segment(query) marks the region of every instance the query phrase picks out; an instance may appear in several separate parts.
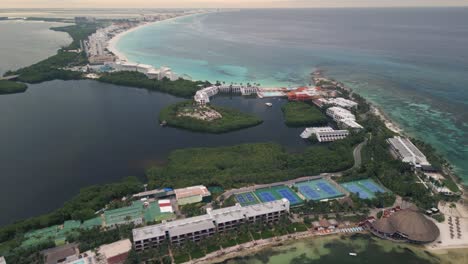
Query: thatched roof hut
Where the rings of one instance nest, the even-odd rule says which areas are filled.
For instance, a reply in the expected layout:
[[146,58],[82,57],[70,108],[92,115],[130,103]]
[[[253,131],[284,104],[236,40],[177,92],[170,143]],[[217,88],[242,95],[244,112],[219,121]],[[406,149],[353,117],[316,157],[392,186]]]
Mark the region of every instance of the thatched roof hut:
[[427,243],[436,240],[440,233],[438,227],[429,219],[422,214],[412,210],[406,209],[394,213],[387,218],[383,218],[378,220],[372,224],[373,231],[383,236],[403,240],[408,240],[417,243]]

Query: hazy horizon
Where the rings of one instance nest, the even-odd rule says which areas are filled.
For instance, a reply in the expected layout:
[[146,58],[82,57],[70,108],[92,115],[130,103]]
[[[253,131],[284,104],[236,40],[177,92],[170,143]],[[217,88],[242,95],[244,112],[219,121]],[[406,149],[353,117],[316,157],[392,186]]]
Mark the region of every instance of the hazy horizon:
[[331,0],[327,1],[321,0],[223,0],[181,0],[176,3],[169,3],[164,0],[62,0],[2,0],[0,4],[0,8],[43,8],[47,9],[58,8],[309,8],[332,7],[443,7],[468,6],[468,1],[464,0],[382,0]]

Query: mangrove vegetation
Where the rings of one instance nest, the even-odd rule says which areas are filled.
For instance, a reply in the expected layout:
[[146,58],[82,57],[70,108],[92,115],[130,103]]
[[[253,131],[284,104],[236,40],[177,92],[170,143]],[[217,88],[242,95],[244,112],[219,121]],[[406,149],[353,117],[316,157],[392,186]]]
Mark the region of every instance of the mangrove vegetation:
[[263,121],[251,114],[244,113],[234,109],[223,107],[208,105],[210,106],[199,106],[190,100],[173,104],[161,110],[159,117],[160,122],[167,122],[167,125],[174,127],[190,130],[190,131],[212,133],[223,133],[259,125]]
[[288,102],[281,107],[283,112],[286,125],[294,127],[313,126],[319,126],[327,124],[327,119],[325,115],[316,107],[307,103],[303,102]]

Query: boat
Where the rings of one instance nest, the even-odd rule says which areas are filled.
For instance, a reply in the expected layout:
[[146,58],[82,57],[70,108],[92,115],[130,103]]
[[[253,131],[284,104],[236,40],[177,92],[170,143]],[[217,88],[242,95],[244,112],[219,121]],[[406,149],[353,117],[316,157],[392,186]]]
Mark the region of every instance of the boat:
[[357,253],[351,252],[348,254],[351,256],[357,256]]
[[268,103],[270,102],[264,104],[267,106],[270,107],[272,106],[272,103]]
[[168,121],[164,120],[160,123],[160,126],[166,126],[167,124],[167,122]]

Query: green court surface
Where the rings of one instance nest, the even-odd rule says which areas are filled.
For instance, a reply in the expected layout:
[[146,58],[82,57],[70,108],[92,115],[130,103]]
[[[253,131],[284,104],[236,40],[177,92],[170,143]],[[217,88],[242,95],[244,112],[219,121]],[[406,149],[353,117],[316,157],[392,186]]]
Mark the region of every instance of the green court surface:
[[315,200],[331,199],[344,196],[344,194],[337,189],[331,183],[324,179],[316,179],[318,180],[313,180],[296,183],[295,185],[300,193],[308,200],[312,200],[317,201]]
[[82,227],[82,228],[87,229],[91,229],[97,227],[101,227],[102,225],[102,218],[100,216],[90,219],[87,220],[83,222]]
[[156,201],[152,203],[150,203],[148,207],[144,208],[144,219],[145,223],[155,222],[156,221],[157,222],[174,218],[176,216],[172,213],[162,213],[159,206]]
[[276,186],[267,188],[257,189],[255,192],[256,196],[263,202],[267,202],[277,200],[284,198],[288,199],[290,203],[292,206],[297,205],[305,203],[304,202],[292,189],[286,186],[282,185],[278,186]]
[[386,189],[371,179],[363,179],[365,180],[360,180],[344,183],[341,184],[341,186],[350,192],[356,194],[362,199],[372,199],[376,197],[375,194],[378,193],[383,193],[387,192]]

